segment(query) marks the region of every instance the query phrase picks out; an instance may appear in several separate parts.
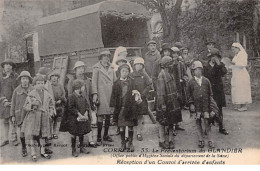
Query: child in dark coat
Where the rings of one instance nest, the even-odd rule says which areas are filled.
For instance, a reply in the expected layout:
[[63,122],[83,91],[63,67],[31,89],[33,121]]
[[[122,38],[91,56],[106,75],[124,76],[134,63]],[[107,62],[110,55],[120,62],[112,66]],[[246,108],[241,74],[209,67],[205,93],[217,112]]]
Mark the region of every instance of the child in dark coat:
[[[135,151],[134,150],[133,141],[133,135],[134,133],[133,126],[136,126],[137,116],[132,112],[131,108],[133,104],[132,95],[133,86],[133,82],[132,78],[128,77],[129,74],[131,69],[130,68],[128,64],[124,64],[119,67],[118,71],[120,72],[120,77],[113,85],[112,93],[111,97],[110,106],[115,108],[114,109],[114,115],[113,117],[114,121],[120,129],[121,141],[121,149],[119,150],[123,151],[127,149],[131,152]],[[129,137],[128,145],[126,148],[125,134],[126,128],[128,125],[128,133]]]
[[194,61],[192,65],[192,68],[194,73],[194,77],[189,81],[188,86],[188,101],[190,105],[190,107],[191,117],[196,119],[196,124],[199,132],[198,134],[199,140],[199,144],[197,145],[201,148],[204,148],[205,143],[204,139],[208,138],[208,142],[209,148],[214,148],[213,142],[211,138],[211,130],[210,126],[211,120],[218,112],[218,108],[213,98],[213,95],[210,82],[207,78],[203,77],[202,74],[203,67],[201,62],[199,61]]
[[134,90],[137,90],[140,94],[142,101],[140,104],[136,105],[136,112],[138,116],[137,136],[137,141],[142,141],[143,139],[141,133],[142,133],[143,121],[143,115],[147,115],[149,111],[148,107],[148,103],[147,98],[149,91],[150,90],[152,89],[152,81],[144,69],[145,66],[143,58],[139,57],[134,60],[134,71],[129,76],[133,78]]
[[88,104],[82,93],[85,89],[84,82],[81,80],[77,79],[73,81],[72,85],[73,93],[69,96],[68,101],[68,127],[68,131],[71,135],[72,151],[72,156],[77,157],[78,155],[77,151],[76,150],[76,139],[77,135],[79,137],[80,147],[80,153],[84,153],[88,155],[89,151],[87,148],[85,148],[83,143],[84,139],[84,135],[90,132],[91,130],[89,119],[90,106],[88,106]]

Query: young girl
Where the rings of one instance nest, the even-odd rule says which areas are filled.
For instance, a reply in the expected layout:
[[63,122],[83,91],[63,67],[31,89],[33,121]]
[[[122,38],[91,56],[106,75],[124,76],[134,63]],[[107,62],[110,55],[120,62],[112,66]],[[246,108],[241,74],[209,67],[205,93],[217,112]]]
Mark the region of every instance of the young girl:
[[139,57],[137,57],[134,61],[134,71],[129,76],[133,78],[134,90],[136,90],[140,93],[142,101],[142,103],[141,103],[136,106],[137,110],[136,110],[138,117],[137,135],[137,139],[138,141],[142,141],[143,139],[142,135],[143,119],[143,115],[147,115],[148,113],[148,103],[147,98],[149,91],[152,87],[152,81],[144,69],[144,65],[145,66],[143,58]]
[[47,88],[48,92],[52,95],[53,99],[55,102],[56,115],[52,120],[51,125],[52,123],[52,138],[57,139],[58,139],[58,134],[60,126],[61,120],[61,118],[64,112],[66,102],[65,93],[64,87],[59,83],[60,74],[56,71],[54,71],[48,76],[50,81],[48,85],[47,83]]
[[[74,80],[78,79],[83,81],[85,86],[85,90],[82,93],[82,94],[85,98],[89,106],[94,106],[92,102],[91,104],[91,96],[92,90],[91,85],[91,81],[85,74],[86,70],[86,66],[84,62],[82,61],[77,61],[74,65],[73,69],[75,73],[75,74],[69,81],[67,87],[68,92],[68,96],[70,96],[73,92],[72,85]],[[91,130],[91,132],[87,134],[88,139],[90,147],[97,148],[97,144],[94,141],[94,130]],[[65,130],[61,130],[66,132],[66,124],[63,124],[63,128],[64,126]],[[66,118],[66,115],[63,117]],[[65,121],[66,119],[62,120]]]
[[213,98],[213,95],[210,82],[207,78],[203,77],[202,74],[203,67],[201,62],[199,61],[194,61],[192,65],[192,68],[194,73],[194,77],[189,81],[188,86],[188,101],[190,105],[190,107],[191,117],[196,119],[196,123],[198,130],[199,144],[197,145],[201,148],[204,148],[205,143],[205,139],[208,138],[208,142],[209,148],[214,148],[213,142],[211,138],[211,134],[210,121],[213,117],[214,115],[218,113],[218,108]]
[[21,131],[25,134],[25,138],[29,140],[30,140],[31,152],[32,160],[37,162],[37,158],[35,150],[35,140],[39,140],[40,137],[40,150],[41,156],[47,159],[51,159],[51,156],[45,152],[45,148],[44,144],[47,137],[50,137],[51,130],[51,126],[49,121],[50,117],[54,117],[55,113],[55,107],[54,102],[51,96],[44,87],[45,81],[44,77],[40,75],[34,78],[33,83],[35,89],[30,92],[27,97],[25,102],[24,109],[28,112],[24,120]]
[[104,128],[103,141],[112,142],[113,142],[113,139],[108,135],[110,124],[110,117],[113,113],[113,112],[110,107],[110,102],[112,90],[113,83],[116,81],[116,75],[114,71],[114,69],[111,65],[110,60],[111,55],[110,51],[105,50],[100,53],[99,58],[99,62],[93,66],[92,85],[93,102],[97,107],[97,125],[98,129],[97,140],[97,144],[100,145],[102,144],[102,138],[103,120],[105,120]]
[[[137,118],[136,113],[132,112],[131,108],[133,104],[132,96],[133,80],[129,77],[128,76],[131,70],[128,64],[124,64],[119,67],[118,71],[120,72],[120,78],[114,83],[110,102],[110,106],[115,108],[114,111],[114,117],[113,115],[114,121],[118,124],[116,125],[120,128],[121,142],[121,151],[123,151],[127,149],[131,152],[135,151],[134,150],[133,141],[133,126],[136,126],[136,122]],[[126,148],[125,134],[126,128],[128,125],[128,133],[129,137],[128,141],[128,145]]]
[[[178,81],[177,80],[173,73],[170,73],[169,70],[170,65],[172,65],[173,59],[169,56],[164,56],[161,61],[162,70],[159,74],[157,84],[157,120],[159,123],[159,135],[160,139],[159,142],[159,146],[163,148],[164,149],[174,149],[175,145],[173,135],[173,125],[175,124],[176,120],[176,111],[180,110],[179,95],[176,83]],[[169,130],[167,134],[169,134],[168,139],[169,140],[166,140],[165,135],[165,127],[168,126],[168,130]]]
[[21,133],[21,129],[26,113],[23,109],[24,103],[28,93],[33,90],[33,88],[31,84],[30,84],[32,80],[30,73],[27,71],[22,71],[17,79],[20,83],[20,85],[14,90],[12,98],[11,107],[10,113],[11,119],[17,131],[17,133],[20,133],[20,138],[22,145],[22,155],[23,157],[27,156],[27,152],[25,140],[24,133]]
[[69,96],[68,101],[68,107],[69,111],[68,116],[68,131],[71,135],[71,140],[72,146],[71,144],[72,150],[72,156],[77,157],[78,155],[76,148],[76,139],[77,135],[79,137],[80,147],[80,153],[84,153],[87,154],[90,152],[86,147],[85,148],[83,143],[84,141],[84,135],[90,132],[91,130],[89,119],[90,106],[88,104],[86,98],[82,95],[85,90],[85,85],[83,80],[77,79],[72,82],[72,87],[73,93]]

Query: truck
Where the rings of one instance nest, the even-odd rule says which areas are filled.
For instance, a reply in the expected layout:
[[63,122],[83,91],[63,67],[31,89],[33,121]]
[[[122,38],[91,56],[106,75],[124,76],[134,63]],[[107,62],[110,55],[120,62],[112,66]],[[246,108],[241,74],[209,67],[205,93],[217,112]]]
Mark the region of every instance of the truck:
[[[32,40],[33,52],[34,60],[34,69],[36,73],[39,67],[46,67],[52,70],[57,70],[61,75],[60,83],[65,84],[66,79],[70,78],[73,73],[73,67],[76,61],[81,60],[86,64],[86,74],[91,78],[92,68],[93,65],[98,62],[98,56],[101,51],[105,50],[109,50],[113,56],[115,49],[120,46],[126,47],[128,52],[127,59],[131,61],[138,56],[143,56],[145,44],[151,39],[150,22],[151,16],[149,11],[143,6],[134,2],[118,0],[112,0],[110,1],[105,1],[73,10],[41,18],[35,32],[26,36],[26,40]],[[27,54],[31,57],[33,55]]]
[[[130,63],[137,57],[142,57],[144,54],[144,48],[146,44],[151,38],[151,28],[150,24],[151,14],[144,6],[134,2],[118,0],[108,0],[110,1],[105,1],[73,10],[45,17],[40,19],[36,32],[27,35],[26,40],[32,40],[33,50],[27,50],[32,52],[34,57],[34,67],[35,73],[38,71],[39,67],[46,67],[52,70],[57,70],[60,74],[60,81],[66,89],[68,80],[74,75],[73,66],[79,60],[84,62],[86,66],[86,75],[91,79],[92,71],[92,66],[98,62],[98,57],[101,51],[105,50],[109,50],[113,56],[116,48],[120,46],[126,47],[128,52],[127,59]],[[154,98],[152,98],[149,103],[152,109],[154,109]],[[33,57],[29,53],[27,57]]]

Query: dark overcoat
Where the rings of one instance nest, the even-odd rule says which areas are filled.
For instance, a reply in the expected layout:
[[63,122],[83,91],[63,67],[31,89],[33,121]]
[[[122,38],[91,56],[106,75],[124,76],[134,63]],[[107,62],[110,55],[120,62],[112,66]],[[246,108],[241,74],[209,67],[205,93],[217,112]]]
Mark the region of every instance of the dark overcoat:
[[87,102],[84,96],[80,96],[74,93],[73,93],[69,96],[68,101],[68,120],[67,129],[70,134],[77,136],[83,135],[89,133],[91,130],[91,128],[89,120],[85,121],[79,121],[77,120],[78,114],[78,112],[84,115],[86,111],[88,112],[88,116],[90,119],[90,114],[89,116],[90,110],[90,106],[88,106]]
[[[114,111],[113,118],[115,122],[119,125],[130,126],[136,125],[137,118],[137,114],[135,111],[134,106],[136,105],[134,99],[133,95],[132,97],[133,84],[133,80],[131,77],[127,77],[129,78],[125,81],[122,81],[119,79],[115,82],[113,86],[111,98],[110,103],[110,107],[114,107]],[[127,84],[127,91],[124,97],[123,96],[123,84]],[[119,123],[120,122],[125,122],[123,123]]]
[[196,112],[209,112],[214,111],[215,113],[219,113],[218,108],[215,104],[215,102],[213,98],[213,95],[211,86],[210,82],[207,78],[203,77],[202,78],[202,82],[201,86],[198,84],[194,77],[188,82],[187,94],[188,96],[188,100],[189,104],[194,104]]
[[227,70],[224,64],[221,61],[220,65],[216,65],[216,63],[213,67],[208,63],[209,64],[205,67],[204,68],[204,76],[209,79],[210,82],[212,87],[213,97],[216,102],[218,106],[222,106],[222,107],[226,106],[225,94],[224,90],[224,86],[222,78],[227,72]]
[[[91,83],[91,79],[85,76],[83,82],[84,80],[85,86],[85,91],[83,92],[83,96],[84,96],[87,102],[88,106],[90,106],[92,105],[91,101],[92,102],[91,98],[92,92]],[[69,112],[68,102],[65,106],[65,111],[62,117],[60,128],[59,132],[60,131],[63,132],[67,132],[68,130],[68,125],[69,123],[68,118]],[[68,92],[68,97],[72,95],[73,93],[72,84],[75,79],[77,79],[76,75],[74,75],[68,82],[67,88]]]
[[136,106],[136,111],[138,114],[139,115],[147,115],[148,109],[148,104],[147,100],[148,94],[152,87],[152,81],[150,77],[148,75],[145,70],[144,70],[137,72],[138,71],[133,71],[130,75],[133,79],[133,88],[134,90],[138,90],[140,92],[142,100],[142,103]]
[[4,107],[4,102],[6,101],[11,103],[12,95],[14,90],[17,86],[17,80],[18,74],[14,72],[12,72],[8,78],[4,72],[2,76],[0,79],[0,119],[9,118],[10,116],[10,106],[8,107]]

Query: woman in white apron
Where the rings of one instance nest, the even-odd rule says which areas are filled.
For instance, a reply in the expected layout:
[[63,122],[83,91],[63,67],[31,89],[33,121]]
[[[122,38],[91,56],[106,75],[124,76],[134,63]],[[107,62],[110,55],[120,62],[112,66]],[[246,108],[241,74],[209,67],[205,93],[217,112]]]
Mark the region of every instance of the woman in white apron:
[[232,102],[233,104],[238,105],[239,105],[238,111],[244,111],[248,110],[246,105],[252,103],[251,92],[250,77],[248,72],[246,68],[247,64],[247,60],[248,56],[246,52],[240,43],[233,43],[231,49],[235,56],[234,57],[232,61],[232,65],[230,67],[232,70],[231,88]]

